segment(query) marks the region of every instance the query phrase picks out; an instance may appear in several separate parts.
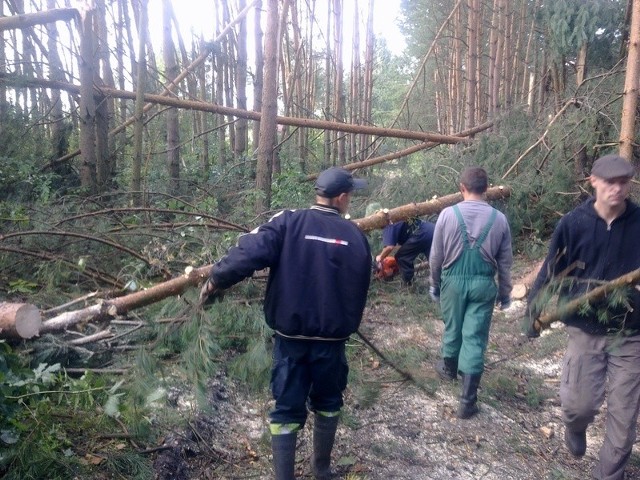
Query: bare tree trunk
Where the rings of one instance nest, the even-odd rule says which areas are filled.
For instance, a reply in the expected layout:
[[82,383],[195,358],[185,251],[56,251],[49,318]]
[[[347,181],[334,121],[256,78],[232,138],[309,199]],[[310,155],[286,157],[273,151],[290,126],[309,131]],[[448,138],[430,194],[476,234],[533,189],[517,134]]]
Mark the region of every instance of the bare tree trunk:
[[[6,73],[6,53],[5,49],[7,45],[5,39],[5,35],[4,30],[0,30],[0,75],[4,76]],[[3,119],[6,114],[8,105],[7,98],[7,91],[5,85],[0,83],[0,119]],[[0,2],[0,18],[4,18],[4,2]],[[3,122],[0,121],[0,134],[2,134],[3,128]]]
[[475,113],[476,109],[477,70],[478,47],[478,39],[477,34],[480,27],[479,22],[479,12],[480,0],[468,0],[468,32],[467,39],[468,47],[467,68],[466,103],[465,128],[469,128],[475,125],[476,119]]
[[[333,0],[334,6],[334,42],[333,49],[335,61],[334,96],[335,121],[344,122],[345,118],[344,70],[342,42],[343,36],[343,29],[342,0]],[[345,149],[345,136],[336,132],[335,152],[334,157],[339,165],[346,164]]]
[[[63,115],[63,108],[61,94],[60,90],[51,89],[51,135],[53,158],[58,158],[66,154],[68,149],[67,130],[64,126]],[[58,30],[55,23],[49,23],[47,26],[47,43],[48,47],[50,79],[56,81],[65,81],[61,60],[58,51]],[[65,165],[56,172],[62,175],[69,175],[69,170],[68,165]],[[55,8],[56,0],[47,0],[47,8],[51,9]],[[2,60],[0,59],[0,68],[4,67]],[[0,50],[4,52],[4,45]]]
[[635,163],[633,152],[638,143],[634,143],[635,137],[636,119],[638,112],[638,100],[640,80],[640,0],[634,0],[631,21],[629,46],[628,51],[621,121],[620,144],[620,155],[625,158]]
[[[334,71],[330,52],[332,52],[331,46],[332,24],[332,2],[327,0],[326,5],[327,5],[326,43],[325,68],[325,84],[324,107],[323,107],[325,119],[329,121],[333,120],[332,105],[331,101],[332,83],[331,79]],[[327,131],[324,134],[324,158],[323,167],[328,167],[332,161],[332,151],[331,147],[332,141],[332,137],[331,132]]]
[[[166,113],[166,130],[168,181],[168,191],[174,195],[178,195],[180,188],[180,138],[178,118],[179,114],[178,110],[174,108],[169,108]],[[176,57],[176,53],[172,35],[172,17],[171,4],[170,0],[163,0],[163,52],[165,68],[165,75],[167,83],[173,83],[179,73],[179,69]]]
[[[355,14],[353,19],[352,40],[351,48],[352,52],[350,83],[350,94],[348,122],[354,124],[358,124],[362,123],[363,98],[362,93],[362,77],[360,51],[360,33],[359,29],[360,21],[358,0],[354,1]],[[358,135],[349,135],[348,151],[345,160],[346,164],[346,158],[354,158],[359,149],[358,146]]]
[[81,24],[81,33],[80,84],[80,106],[79,110],[80,128],[80,146],[82,153],[82,164],[80,172],[81,186],[90,194],[95,194],[97,190],[96,122],[96,107],[93,86],[98,66],[95,54],[94,33],[94,22],[95,10],[87,10],[82,13]]
[[[253,84],[254,99],[253,108],[256,113],[262,111],[262,97],[264,85],[263,79],[264,75],[264,36],[261,24],[262,8],[262,0],[260,0],[255,6],[254,26],[255,64],[255,72]],[[251,156],[254,157],[258,149],[259,145],[260,122],[253,122],[253,142]]]
[[259,193],[256,200],[255,211],[259,214],[269,209],[271,201],[271,180],[273,153],[276,138],[277,96],[279,37],[279,0],[267,0],[267,15],[266,36],[264,57],[265,61],[262,101],[263,101],[260,125],[259,147],[257,154],[256,189]]
[[148,5],[147,0],[140,0],[141,4],[140,21],[138,31],[139,38],[138,51],[138,59],[134,130],[134,144],[131,187],[133,193],[133,202],[134,206],[143,206],[143,198],[141,193],[142,187],[143,140],[144,124],[144,95],[146,80],[146,38],[148,30]]
[[[98,110],[103,112],[104,122],[100,123],[101,127],[98,137],[98,150],[104,152],[103,163],[104,168],[102,175],[98,174],[98,183],[104,187],[108,187],[112,180],[116,172],[116,150],[111,144],[109,140],[109,131],[115,127],[115,102],[113,98],[102,98],[100,103],[103,103],[104,110]],[[106,20],[107,16],[105,0],[97,0],[98,12],[98,47],[100,63],[100,77],[107,86],[112,88],[116,87],[111,64],[111,53],[109,47],[109,31]]]
[[[364,65],[363,90],[363,124],[372,124],[373,84],[373,76],[375,57],[375,52],[374,17],[374,0],[369,0],[366,36],[366,45]],[[361,135],[362,154],[360,158],[363,160],[368,157],[368,151],[369,147],[372,143],[371,137],[366,135]]]
[[576,63],[576,82],[577,86],[580,86],[586,77],[587,69],[587,60],[588,44],[585,40],[580,47],[577,58]]
[[[236,90],[237,108],[247,110],[247,95],[246,91],[247,77],[247,21],[245,16],[240,22],[238,26],[237,45],[236,74]],[[248,140],[248,122],[244,119],[238,119],[236,126],[236,135],[234,147],[234,156],[238,159],[246,155]],[[246,6],[246,0],[239,0],[238,8],[242,11]]]

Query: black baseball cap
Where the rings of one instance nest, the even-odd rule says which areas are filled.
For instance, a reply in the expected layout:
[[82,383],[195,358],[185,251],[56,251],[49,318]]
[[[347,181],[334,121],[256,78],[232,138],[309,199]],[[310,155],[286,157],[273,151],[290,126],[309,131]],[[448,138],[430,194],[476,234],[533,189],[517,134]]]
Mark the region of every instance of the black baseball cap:
[[633,165],[621,156],[614,154],[608,154],[596,160],[592,167],[591,174],[602,179],[607,180],[623,177],[632,178],[635,174],[635,169]]
[[343,193],[347,193],[357,189],[362,189],[367,186],[367,182],[363,179],[354,178],[351,172],[343,168],[337,167],[332,167],[319,174],[315,183],[315,190],[318,196],[329,198],[333,198],[338,196]]

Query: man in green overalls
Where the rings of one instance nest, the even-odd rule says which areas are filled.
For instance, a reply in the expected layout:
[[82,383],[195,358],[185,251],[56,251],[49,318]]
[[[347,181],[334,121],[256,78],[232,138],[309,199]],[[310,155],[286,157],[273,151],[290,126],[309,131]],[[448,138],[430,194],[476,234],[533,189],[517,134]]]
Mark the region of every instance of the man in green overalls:
[[477,391],[484,368],[484,359],[494,306],[497,300],[502,310],[510,306],[512,285],[510,273],[513,260],[510,229],[506,217],[487,203],[483,198],[488,186],[487,172],[479,167],[470,167],[465,169],[461,175],[459,187],[463,197],[463,202],[443,210],[437,219],[429,261],[431,273],[430,295],[433,300],[439,302],[445,326],[441,350],[442,357],[435,366],[438,375],[445,380],[455,380],[460,372],[462,384],[462,389],[457,417],[464,419],[469,418],[478,412],[477,401]]

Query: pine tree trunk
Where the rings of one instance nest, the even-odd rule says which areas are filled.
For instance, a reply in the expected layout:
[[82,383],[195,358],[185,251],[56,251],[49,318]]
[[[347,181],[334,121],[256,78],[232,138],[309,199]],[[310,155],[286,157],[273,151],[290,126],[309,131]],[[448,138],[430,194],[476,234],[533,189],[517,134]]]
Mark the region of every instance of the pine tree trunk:
[[147,0],[141,0],[140,7],[140,18],[138,32],[139,38],[138,51],[136,95],[135,108],[134,137],[133,144],[134,144],[131,186],[133,193],[133,204],[138,207],[143,205],[142,186],[143,139],[144,121],[144,93],[145,89],[147,64],[146,61],[146,38],[148,30],[147,4]]
[[638,115],[638,101],[640,81],[640,0],[633,0],[633,7],[631,19],[630,35],[627,62],[621,121],[620,144],[620,155],[625,158],[635,163],[637,162],[633,155],[635,139],[636,119]]
[[267,22],[266,26],[264,82],[262,94],[262,108],[260,125],[259,146],[257,156],[256,183],[256,189],[259,193],[256,200],[255,210],[256,214],[260,214],[270,208],[271,198],[271,180],[273,153],[276,138],[277,94],[278,63],[279,41],[278,35],[279,21],[279,0],[267,0]]
[[[178,116],[179,112],[176,108],[171,108],[166,111],[166,140],[168,179],[168,186],[167,190],[173,195],[178,195],[180,187],[180,138]],[[172,33],[172,17],[170,0],[163,0],[163,54],[165,69],[165,75],[166,81],[169,85],[175,80],[179,73],[179,69],[176,58],[176,53]]]
[[[236,94],[237,108],[247,110],[247,95],[246,91],[247,77],[247,21],[245,16],[238,24],[236,68],[236,80],[235,84],[236,90]],[[246,155],[248,140],[248,122],[244,119],[238,119],[236,125],[236,135],[234,147],[234,155],[237,160]],[[246,6],[246,0],[239,0],[238,5],[239,10],[243,10]]]
[[79,64],[80,80],[80,104],[79,108],[80,130],[80,149],[82,153],[82,162],[80,173],[81,185],[89,195],[95,194],[97,190],[96,119],[96,107],[93,88],[97,65],[95,53],[94,32],[94,24],[95,10],[87,10],[83,12],[80,24],[81,37],[80,42],[80,60]]

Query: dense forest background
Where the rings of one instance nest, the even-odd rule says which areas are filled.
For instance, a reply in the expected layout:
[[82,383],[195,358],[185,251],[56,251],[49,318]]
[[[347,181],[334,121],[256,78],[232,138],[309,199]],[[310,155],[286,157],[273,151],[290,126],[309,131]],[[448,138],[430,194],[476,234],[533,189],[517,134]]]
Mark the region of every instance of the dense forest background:
[[[215,0],[214,38],[185,37],[170,0],[31,0],[1,0],[0,11],[0,302],[36,304],[45,320],[70,310],[140,292],[211,264],[244,232],[267,220],[277,209],[306,207],[312,200],[314,175],[330,165],[344,166],[369,180],[369,190],[353,198],[351,218],[363,218],[382,208],[393,208],[456,193],[458,172],[469,164],[485,166],[494,185],[508,185],[510,194],[494,203],[509,216],[517,254],[535,260],[546,250],[546,239],[559,217],[590,193],[584,181],[595,158],[616,151],[638,165],[638,112],[640,0],[400,0],[399,27],[406,39],[406,50],[398,56],[374,33],[373,18],[386,12],[381,0]],[[254,389],[264,385],[267,332],[260,319],[258,304],[264,276],[258,276],[235,291],[235,307],[222,311],[216,328],[226,328],[224,345],[203,315],[193,312],[198,276],[174,291],[138,303],[144,310],[122,309],[80,322],[67,331],[30,340],[1,340],[0,472],[14,472],[12,478],[37,478],[20,459],[36,441],[45,460],[32,468],[51,468],[51,456],[67,470],[74,458],[61,456],[71,438],[62,428],[35,429],[60,413],[59,408],[85,412],[102,404],[99,422],[118,422],[137,435],[149,434],[144,415],[163,397],[165,358],[181,358],[174,373],[201,393],[230,350],[235,353],[233,367],[225,366]],[[100,369],[113,363],[114,339],[125,335],[118,352],[130,355],[135,368],[114,373]],[[149,21],[161,21],[161,39],[151,36]],[[374,250],[380,246],[379,230],[367,231]],[[94,373],[73,377],[74,368]]]

